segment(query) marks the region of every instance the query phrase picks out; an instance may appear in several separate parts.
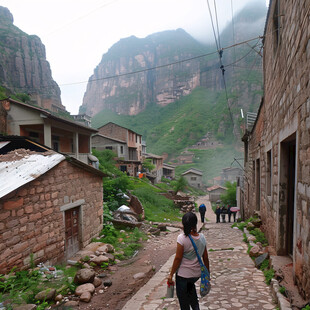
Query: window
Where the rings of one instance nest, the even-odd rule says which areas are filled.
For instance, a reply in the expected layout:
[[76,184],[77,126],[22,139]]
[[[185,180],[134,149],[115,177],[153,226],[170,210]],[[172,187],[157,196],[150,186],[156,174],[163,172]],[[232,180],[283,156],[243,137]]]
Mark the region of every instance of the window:
[[124,152],[123,146],[120,146],[120,153],[123,154]]
[[274,52],[276,52],[279,44],[280,44],[280,33],[281,23],[280,16],[281,18],[280,11],[280,7],[279,0],[278,0],[275,2],[275,6],[273,16],[273,28],[274,46]]
[[59,136],[52,135],[52,144],[53,148],[55,151],[59,151]]
[[112,150],[112,146],[106,146],[105,149],[107,149]]
[[192,182],[193,181],[196,181],[197,178],[195,177],[191,177]]
[[271,196],[272,188],[272,164],[271,151],[272,150],[268,151],[266,155],[267,155],[266,162],[266,192],[268,196]]

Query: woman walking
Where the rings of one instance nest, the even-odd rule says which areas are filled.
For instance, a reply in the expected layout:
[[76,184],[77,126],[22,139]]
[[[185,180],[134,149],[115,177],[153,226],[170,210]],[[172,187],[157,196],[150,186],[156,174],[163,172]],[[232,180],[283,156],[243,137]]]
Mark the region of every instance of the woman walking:
[[202,256],[204,263],[210,273],[208,254],[204,235],[197,232],[197,218],[195,214],[190,211],[183,216],[182,221],[184,233],[180,234],[177,239],[177,246],[175,258],[168,279],[169,284],[173,283],[172,277],[176,272],[176,291],[181,310],[200,310],[195,286],[195,282],[201,277],[201,268],[197,256],[189,237],[190,234],[192,238],[197,246],[199,255]]

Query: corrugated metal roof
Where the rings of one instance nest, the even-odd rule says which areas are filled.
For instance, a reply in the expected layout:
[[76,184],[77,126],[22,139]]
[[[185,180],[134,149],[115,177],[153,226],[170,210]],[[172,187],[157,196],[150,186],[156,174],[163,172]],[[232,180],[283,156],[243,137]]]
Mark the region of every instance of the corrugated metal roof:
[[61,154],[57,153],[51,154],[46,156],[36,153],[38,154],[28,154],[18,160],[14,161],[0,161],[0,198],[1,198],[23,185],[27,184],[40,176],[64,160],[65,160],[65,156]]

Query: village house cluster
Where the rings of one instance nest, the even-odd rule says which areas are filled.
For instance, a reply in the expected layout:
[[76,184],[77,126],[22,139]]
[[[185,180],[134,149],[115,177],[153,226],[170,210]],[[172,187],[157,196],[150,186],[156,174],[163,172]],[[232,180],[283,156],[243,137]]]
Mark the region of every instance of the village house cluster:
[[244,184],[241,188],[240,203],[246,219],[256,212],[260,214],[263,224],[263,229],[276,255],[288,256],[292,258],[294,280],[304,298],[309,300],[310,296],[310,96],[310,18],[310,2],[297,0],[291,1],[273,0],[270,4],[265,28],[264,39],[263,69],[264,79],[264,97],[261,102],[257,116],[253,126],[249,127],[243,136],[245,165]]
[[0,196],[0,273],[8,272],[12,267],[29,268],[31,255],[35,262],[44,260],[52,264],[68,259],[98,236],[102,227],[103,201],[102,178],[106,176],[98,170],[99,164],[98,159],[91,154],[92,147],[99,150],[112,149],[116,154],[117,168],[131,176],[137,176],[142,169],[142,164],[145,159],[150,159],[155,168],[151,171],[146,171],[145,175],[154,183],[160,182],[162,176],[174,178],[174,166],[163,164],[163,157],[147,153],[142,136],[133,131],[113,123],[108,123],[97,130],[90,127],[90,118],[85,115],[76,115],[74,119],[61,117],[42,108],[24,103],[9,98],[0,101],[0,132],[7,134],[0,136],[0,177],[1,181]]

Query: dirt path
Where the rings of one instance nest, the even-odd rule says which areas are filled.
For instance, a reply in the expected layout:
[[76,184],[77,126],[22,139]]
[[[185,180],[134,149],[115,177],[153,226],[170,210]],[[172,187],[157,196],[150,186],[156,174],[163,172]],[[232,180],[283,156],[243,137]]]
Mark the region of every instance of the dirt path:
[[[126,303],[166,262],[175,251],[176,247],[176,241],[178,234],[182,231],[179,229],[171,228],[171,232],[161,232],[160,236],[156,237],[152,236],[148,241],[143,244],[143,248],[139,252],[136,257],[127,261],[124,261],[112,267],[110,271],[106,271],[107,276],[104,280],[108,279],[112,281],[112,286],[104,290],[102,286],[98,287],[90,303],[86,303],[80,302],[78,307],[74,309],[83,309],[102,310],[106,309],[121,310]],[[204,203],[207,207],[206,218],[210,221],[215,222],[215,217],[207,197],[199,197],[196,201],[197,205]],[[145,277],[141,279],[134,279],[134,275],[139,273],[146,273]]]
[[[139,252],[136,257],[127,261],[122,261],[119,265],[112,266],[111,270],[106,270],[107,277],[103,279],[104,281],[108,279],[112,281],[112,286],[104,290],[102,286],[98,287],[90,303],[86,303],[80,302],[78,307],[74,309],[90,309],[94,310],[105,309],[121,310],[127,301],[154,275],[175,251],[175,243],[180,230],[176,231],[176,229],[171,228],[174,232],[161,232],[161,235],[157,237],[151,237],[148,241],[143,244],[143,248]],[[146,273],[145,277],[141,279],[134,279],[134,275],[139,273]]]

